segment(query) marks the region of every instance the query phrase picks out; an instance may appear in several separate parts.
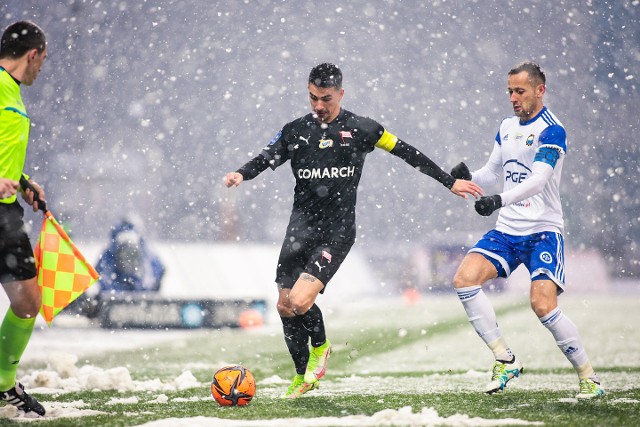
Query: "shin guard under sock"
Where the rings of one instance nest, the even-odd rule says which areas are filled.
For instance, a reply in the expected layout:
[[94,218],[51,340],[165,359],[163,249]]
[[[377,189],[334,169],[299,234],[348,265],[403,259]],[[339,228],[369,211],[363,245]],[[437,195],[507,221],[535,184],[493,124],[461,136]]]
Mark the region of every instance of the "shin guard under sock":
[[326,335],[322,312],[316,304],[313,305],[304,315],[300,316],[303,326],[307,331],[311,340],[311,345],[314,347],[318,347],[326,342]]
[[283,327],[285,342],[294,363],[295,367],[297,373],[303,375],[305,374],[309,356],[309,346],[308,348],[309,335],[303,324],[300,316],[295,316],[293,317],[281,317]]
[[31,318],[20,318],[9,308],[0,327],[0,391],[4,391],[14,387],[16,380],[16,374],[19,362],[28,343],[35,325],[35,316]]

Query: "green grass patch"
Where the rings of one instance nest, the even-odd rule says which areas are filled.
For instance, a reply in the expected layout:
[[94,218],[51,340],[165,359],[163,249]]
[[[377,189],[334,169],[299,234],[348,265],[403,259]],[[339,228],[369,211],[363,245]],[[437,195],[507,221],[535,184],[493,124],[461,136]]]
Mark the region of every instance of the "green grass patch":
[[[640,389],[635,388],[626,391],[608,393],[603,399],[587,401],[573,401],[569,393],[552,391],[538,392],[512,391],[498,395],[488,396],[478,393],[448,393],[422,394],[386,393],[378,396],[354,394],[331,397],[322,396],[306,397],[292,401],[275,398],[257,398],[247,407],[220,407],[212,401],[205,400],[191,401],[171,401],[177,398],[201,398],[205,395],[201,389],[168,394],[170,401],[164,404],[144,403],[150,397],[148,393],[131,393],[126,396],[137,396],[141,403],[105,405],[113,397],[121,398],[122,394],[110,392],[94,392],[72,393],[58,396],[56,400],[70,402],[83,399],[88,408],[108,411],[108,415],[90,416],[77,419],[39,420],[37,425],[45,427],[96,426],[132,426],[159,419],[203,416],[239,420],[260,420],[320,417],[326,416],[341,417],[351,415],[370,415],[386,409],[398,409],[410,405],[416,413],[424,407],[434,408],[442,418],[460,414],[488,419],[512,418],[534,422],[542,422],[550,426],[596,425],[601,426],[637,426],[637,403],[630,403],[629,400],[640,401]],[[15,421],[3,420],[2,425],[25,425]]]
[[[344,380],[351,364],[365,356],[381,355],[414,344],[427,337],[446,336],[469,326],[463,315],[420,326],[418,322],[401,328],[396,325],[385,325],[355,328],[328,326],[336,350],[331,359],[329,373],[320,390],[296,400],[285,400],[276,397],[287,388],[281,383],[259,383],[263,379],[275,377],[287,379],[294,371],[280,331],[264,332],[234,330],[192,331],[177,343],[169,343],[126,352],[106,352],[102,355],[82,358],[78,365],[89,364],[106,369],[119,366],[126,366],[135,380],[160,379],[165,382],[174,379],[186,369],[190,370],[203,386],[182,391],[129,392],[89,391],[51,395],[34,395],[44,402],[84,402],[83,409],[107,412],[101,415],[38,421],[38,427],[101,426],[134,426],[155,420],[201,416],[235,420],[262,420],[359,415],[369,416],[386,409],[396,410],[409,406],[416,412],[432,407],[443,418],[458,414],[492,420],[509,418],[543,423],[548,426],[596,425],[601,426],[634,426],[638,424],[637,410],[640,399],[640,366],[601,368],[598,373],[610,376],[623,375],[630,378],[628,386],[610,390],[602,399],[583,401],[573,399],[578,388],[556,390],[554,384],[575,373],[570,367],[526,370],[525,375],[534,375],[537,381],[549,381],[549,388],[531,390],[514,387],[501,394],[491,396],[465,390],[432,391],[432,381],[448,383],[451,378],[464,375],[464,371],[432,371],[374,372],[358,375],[357,387],[345,390]],[[243,364],[251,369],[258,381],[258,394],[248,407],[220,407],[210,397],[208,384],[220,361]],[[498,310],[499,317],[511,312],[530,309],[525,303],[501,306]],[[0,419],[0,426],[25,425],[12,420]],[[410,393],[404,385],[412,381],[420,385]],[[167,403],[152,403],[161,393],[167,396]],[[123,399],[137,398],[136,403],[123,403]],[[470,378],[470,382],[483,380]],[[424,377],[424,387],[419,383]]]

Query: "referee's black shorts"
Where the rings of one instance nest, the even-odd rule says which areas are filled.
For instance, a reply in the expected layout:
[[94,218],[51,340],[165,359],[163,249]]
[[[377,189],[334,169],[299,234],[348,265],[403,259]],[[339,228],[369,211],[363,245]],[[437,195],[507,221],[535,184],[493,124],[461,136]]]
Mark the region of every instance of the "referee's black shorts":
[[10,204],[0,203],[0,283],[5,284],[10,282],[27,280],[36,276],[36,270],[34,254],[29,238],[25,230],[23,219],[24,211],[21,205],[17,201]]
[[324,293],[326,286],[337,271],[349,252],[354,242],[353,240],[337,241],[295,236],[289,233],[285,237],[279,258],[276,275],[276,282],[280,289],[291,289],[302,273],[307,273],[319,279],[325,286],[320,293]]

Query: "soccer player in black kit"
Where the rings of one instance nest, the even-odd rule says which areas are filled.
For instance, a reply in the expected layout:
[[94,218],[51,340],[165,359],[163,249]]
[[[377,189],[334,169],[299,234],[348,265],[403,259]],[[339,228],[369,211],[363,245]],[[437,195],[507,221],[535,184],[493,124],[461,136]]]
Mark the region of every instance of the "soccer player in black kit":
[[464,198],[470,194],[476,198],[482,194],[481,188],[470,181],[456,180],[418,150],[395,136],[374,120],[356,115],[340,107],[344,93],[341,70],[333,64],[324,63],[312,68],[308,81],[309,96],[312,112],[285,125],[259,154],[235,172],[228,173],[225,177],[226,187],[237,186],[244,180],[251,180],[269,167],[275,169],[289,160],[296,181],[293,208],[277,266],[276,281],[279,291],[277,309],[283,324],[285,340],[295,366],[296,374],[283,398],[296,398],[319,386],[319,381],[325,373],[332,346],[326,336],[322,313],[315,301],[342,263],[356,238],[355,212],[357,188],[362,172],[366,155],[378,147],[400,158],[410,165],[440,182],[453,193]]

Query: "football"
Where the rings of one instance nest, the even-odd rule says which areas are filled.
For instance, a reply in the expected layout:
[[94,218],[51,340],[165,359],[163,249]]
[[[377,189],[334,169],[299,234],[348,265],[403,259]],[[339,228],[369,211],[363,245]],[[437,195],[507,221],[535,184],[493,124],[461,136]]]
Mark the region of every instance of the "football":
[[211,393],[215,401],[222,406],[243,406],[249,404],[255,394],[256,388],[255,380],[253,375],[249,370],[242,366],[238,365],[228,366],[219,369],[213,376],[211,387]]

